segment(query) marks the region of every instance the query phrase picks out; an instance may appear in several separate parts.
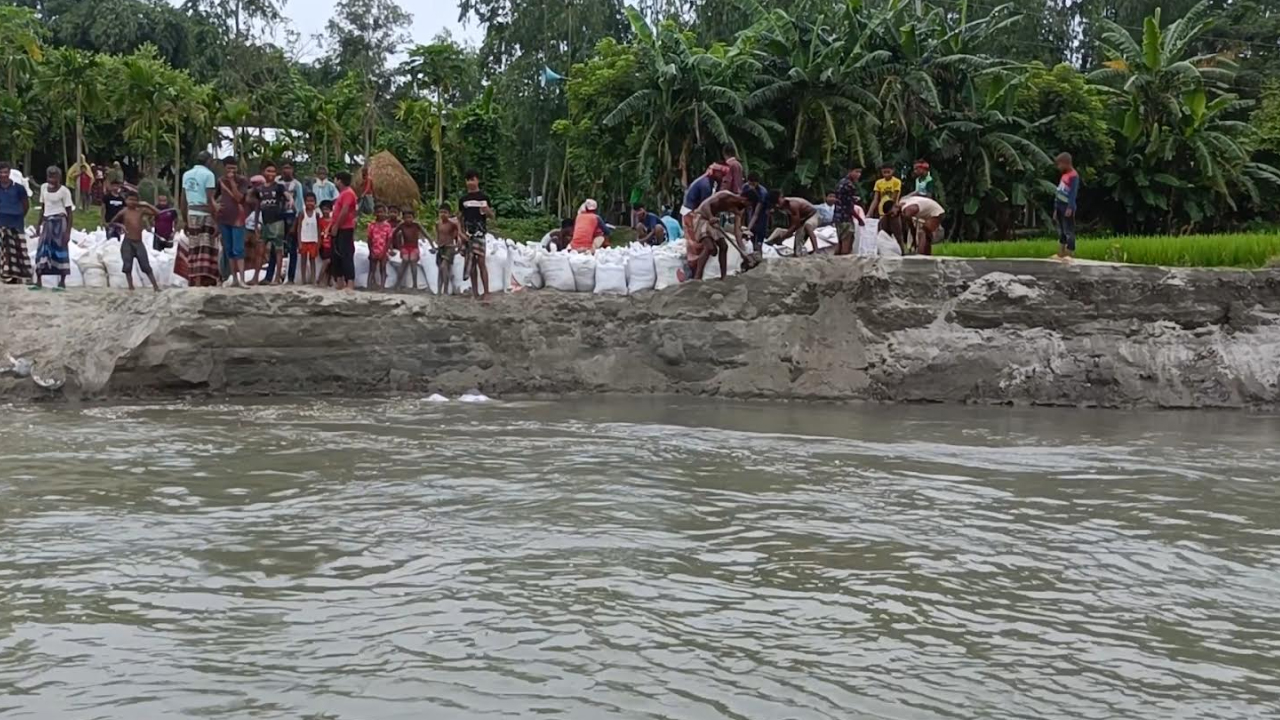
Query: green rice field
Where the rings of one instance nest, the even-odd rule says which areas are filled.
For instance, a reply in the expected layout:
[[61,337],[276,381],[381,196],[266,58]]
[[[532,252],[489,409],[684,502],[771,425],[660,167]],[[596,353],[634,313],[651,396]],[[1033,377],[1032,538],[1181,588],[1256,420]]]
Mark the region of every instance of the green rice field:
[[[1272,258],[1280,258],[1280,233],[1228,234],[1175,236],[1137,236],[1085,239],[1078,240],[1076,256],[1082,259],[1150,265],[1185,267],[1218,267],[1259,268],[1267,265]],[[1037,239],[1035,240],[950,243],[934,245],[934,255],[970,258],[1046,258],[1059,252],[1057,239]]]

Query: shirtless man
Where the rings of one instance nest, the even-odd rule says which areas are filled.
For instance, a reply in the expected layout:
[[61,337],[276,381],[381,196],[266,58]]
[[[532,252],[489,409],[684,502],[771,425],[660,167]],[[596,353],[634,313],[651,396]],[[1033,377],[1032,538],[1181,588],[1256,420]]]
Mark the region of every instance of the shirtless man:
[[436,260],[438,272],[438,286],[440,295],[446,295],[450,293],[449,285],[451,280],[451,271],[458,248],[461,235],[461,229],[457,219],[451,216],[451,209],[448,203],[441,203],[436,228]]
[[805,238],[811,239],[813,252],[817,252],[817,239],[814,233],[818,225],[818,216],[816,207],[805,199],[797,197],[787,197],[779,195],[776,204],[777,209],[788,211],[790,218],[790,223],[787,228],[777,231],[771,236],[771,243],[776,244],[780,243],[782,238],[794,234],[794,256],[799,257],[802,253]]
[[154,206],[146,203],[140,203],[137,193],[131,191],[126,195],[124,208],[117,213],[109,222],[123,226],[123,238],[121,242],[121,254],[123,262],[123,272],[127,280],[129,291],[135,290],[132,273],[135,259],[142,273],[149,279],[156,293],[160,291],[149,261],[147,250],[142,238],[146,223],[146,215],[154,217],[160,213]]
[[414,212],[412,208],[406,207],[402,212],[401,221],[393,232],[393,243],[400,248],[403,262],[395,289],[399,290],[407,273],[412,276],[413,289],[418,290],[417,270],[420,257],[419,252],[419,240],[427,234],[420,224],[416,221]]
[[694,278],[703,279],[706,264],[712,254],[718,253],[722,281],[727,276],[727,251],[729,239],[719,225],[718,220],[721,214],[728,213],[733,215],[733,242],[743,259],[743,270],[750,269],[756,265],[751,254],[745,247],[742,239],[744,213],[750,206],[750,200],[739,194],[728,190],[717,192],[702,202],[695,212],[694,230],[700,249],[694,269]]

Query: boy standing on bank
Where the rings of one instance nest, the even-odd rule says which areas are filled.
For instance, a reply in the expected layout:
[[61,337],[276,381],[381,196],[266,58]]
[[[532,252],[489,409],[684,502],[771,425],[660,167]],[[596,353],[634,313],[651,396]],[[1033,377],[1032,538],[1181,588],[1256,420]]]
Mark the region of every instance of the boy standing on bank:
[[[466,234],[464,238],[464,250],[468,270],[463,276],[471,280],[473,296],[486,300],[490,297],[489,277],[486,262],[486,250],[487,220],[495,217],[488,196],[480,190],[479,174],[474,170],[468,170],[465,176],[467,191],[459,201],[463,228]],[[483,284],[483,296],[480,292],[480,283],[476,283],[477,276]]]
[[1069,153],[1063,152],[1056,157],[1057,169],[1062,173],[1055,193],[1054,218],[1058,226],[1060,245],[1058,257],[1062,262],[1070,262],[1076,249],[1076,238],[1075,217],[1081,180],[1073,165],[1073,158]]
[[147,250],[142,238],[147,216],[156,217],[159,213],[155,207],[146,203],[140,203],[137,193],[131,191],[125,196],[126,206],[112,218],[111,223],[120,225],[123,229],[123,239],[121,243],[121,255],[123,263],[123,271],[130,291],[135,290],[132,272],[136,260],[140,270],[150,281],[156,293],[160,291],[151,267]]

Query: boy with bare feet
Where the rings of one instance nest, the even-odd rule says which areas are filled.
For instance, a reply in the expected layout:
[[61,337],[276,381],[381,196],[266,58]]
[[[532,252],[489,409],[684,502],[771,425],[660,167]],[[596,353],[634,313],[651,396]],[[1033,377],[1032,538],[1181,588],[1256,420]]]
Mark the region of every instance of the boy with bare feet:
[[[468,170],[465,176],[467,191],[459,202],[463,228],[466,234],[464,251],[468,270],[463,276],[471,279],[473,296],[487,300],[489,296],[489,277],[486,262],[486,248],[487,220],[496,217],[487,195],[480,190],[478,173],[474,170]],[[483,284],[483,295],[481,295],[481,284]],[[481,282],[476,282],[477,276]]]
[[780,194],[775,207],[788,212],[790,220],[789,226],[783,232],[775,232],[774,237],[782,238],[794,234],[794,257],[800,257],[806,237],[812,241],[813,252],[817,252],[817,238],[815,232],[818,226],[818,215],[815,206],[805,199],[797,197],[785,197]]
[[449,294],[449,285],[451,281],[451,271],[458,248],[461,235],[461,229],[457,219],[452,216],[450,206],[446,203],[441,203],[436,228],[436,237],[435,241],[439,291],[441,295]]
[[722,281],[727,276],[727,251],[729,239],[719,224],[718,219],[724,213],[732,214],[734,231],[732,239],[743,259],[743,269],[749,269],[756,264],[750,252],[744,246],[742,238],[744,212],[751,206],[751,201],[745,196],[727,190],[714,193],[697,208],[694,223],[695,236],[700,246],[698,258],[694,268],[695,279],[704,279],[705,266],[711,255],[718,254]]
[[397,282],[396,289],[400,288],[407,274],[412,278],[412,290],[418,290],[418,273],[420,257],[420,240],[427,235],[425,229],[416,221],[414,209],[407,207],[401,213],[400,221],[394,232],[394,242],[400,250],[403,264]]
[[122,225],[123,231],[123,238],[121,242],[121,254],[123,262],[123,270],[130,291],[135,290],[132,273],[135,259],[140,270],[150,281],[155,292],[160,291],[149,261],[147,250],[142,238],[147,216],[154,217],[159,214],[155,207],[146,203],[140,203],[136,192],[129,192],[125,197],[125,207],[111,219],[110,223]]

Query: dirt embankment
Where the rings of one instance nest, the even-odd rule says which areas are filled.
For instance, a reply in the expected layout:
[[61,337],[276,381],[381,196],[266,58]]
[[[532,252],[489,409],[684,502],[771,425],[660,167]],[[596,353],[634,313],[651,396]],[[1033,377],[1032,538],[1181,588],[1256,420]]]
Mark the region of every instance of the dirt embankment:
[[0,364],[5,353],[32,360],[38,376],[66,381],[57,391],[39,388],[30,378],[0,377],[0,397],[8,399],[166,397],[200,394],[364,394],[378,392],[460,392],[473,387],[492,395],[617,392],[706,394],[724,397],[1186,407],[1275,406],[1280,395],[1280,273],[1099,265],[1062,266],[1044,261],[881,260],[824,258],[772,263],[744,276],[624,297],[536,292],[517,293],[481,306],[468,299],[422,295],[347,295],[311,290],[175,290],[162,293],[78,290],[61,294],[0,288]]

